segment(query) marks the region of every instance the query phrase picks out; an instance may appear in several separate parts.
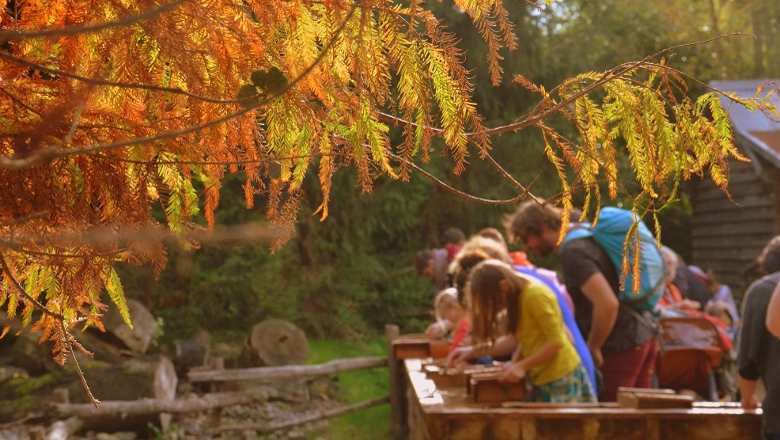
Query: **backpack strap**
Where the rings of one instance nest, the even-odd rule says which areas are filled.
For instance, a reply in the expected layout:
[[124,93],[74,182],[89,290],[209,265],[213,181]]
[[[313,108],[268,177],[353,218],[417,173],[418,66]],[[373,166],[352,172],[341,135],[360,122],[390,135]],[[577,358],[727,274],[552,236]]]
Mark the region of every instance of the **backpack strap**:
[[565,236],[562,242],[562,245],[572,240],[577,239],[591,237],[594,235],[591,229],[591,224],[583,222],[581,223],[570,223],[569,227]]
[[620,308],[625,310],[629,312],[635,319],[652,331],[655,336],[659,336],[661,332],[660,326],[650,317],[635,310],[623,302],[619,302]]

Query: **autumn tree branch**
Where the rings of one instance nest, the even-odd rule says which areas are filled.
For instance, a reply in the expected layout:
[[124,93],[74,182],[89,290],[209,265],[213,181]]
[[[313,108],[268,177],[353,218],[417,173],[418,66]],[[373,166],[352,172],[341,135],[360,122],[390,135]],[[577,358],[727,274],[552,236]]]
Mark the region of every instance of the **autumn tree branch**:
[[11,282],[11,283],[17,290],[20,297],[26,302],[28,302],[38,310],[60,322],[66,319],[64,316],[50,310],[37,300],[30,295],[16,278],[8,266],[4,255],[2,251],[0,251],[0,265],[3,271]]
[[[70,148],[57,152],[45,149],[23,158],[16,158],[0,157],[0,168],[15,170],[23,169],[46,161],[78,154],[86,154],[144,144],[169,139],[173,139],[180,136],[201,131],[207,128],[221,124],[253,110],[266,105],[285,93],[310,74],[321,61],[335,43],[361,2],[357,0],[352,6],[346,16],[329,41],[322,49],[315,60],[302,72],[294,79],[279,90],[266,96],[254,105],[250,106],[213,120],[185,128],[156,135],[81,148]],[[24,64],[29,63],[0,51],[0,58],[19,60]]]
[[191,0],[174,0],[174,1],[152,8],[139,14],[130,15],[115,21],[82,26],[72,26],[65,28],[58,28],[39,31],[0,31],[0,46],[4,45],[8,40],[19,39],[27,39],[45,37],[58,37],[78,35],[97,32],[111,28],[125,26],[148,20],[175,8],[184,3]]

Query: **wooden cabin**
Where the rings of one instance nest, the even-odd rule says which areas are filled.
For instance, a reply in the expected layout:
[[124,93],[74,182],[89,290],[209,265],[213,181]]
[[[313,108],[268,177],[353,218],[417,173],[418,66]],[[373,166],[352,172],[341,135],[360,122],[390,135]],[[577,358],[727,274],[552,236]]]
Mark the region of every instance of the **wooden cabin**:
[[[695,264],[705,270],[712,268],[720,281],[730,286],[735,296],[739,297],[757,275],[754,262],[768,241],[780,232],[780,132],[780,123],[773,121],[761,112],[752,113],[742,106],[735,104],[730,106],[730,117],[734,130],[736,147],[750,162],[730,160],[730,176],[728,190],[732,200],[718,188],[709,177],[694,182],[689,186],[692,206],[692,261],[687,263]],[[766,84],[771,80],[752,80],[748,81],[712,81],[709,86],[724,92],[735,92],[742,97],[754,97],[759,86]],[[763,94],[779,86],[775,85],[763,89]],[[771,98],[780,104],[780,99],[776,95]],[[731,104],[722,98],[725,106]]]

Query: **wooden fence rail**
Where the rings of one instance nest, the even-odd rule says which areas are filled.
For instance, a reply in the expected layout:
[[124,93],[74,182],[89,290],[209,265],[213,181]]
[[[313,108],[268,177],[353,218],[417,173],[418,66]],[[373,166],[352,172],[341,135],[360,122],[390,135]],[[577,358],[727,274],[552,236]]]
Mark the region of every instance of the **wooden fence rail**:
[[383,367],[387,367],[389,360],[385,357],[363,357],[350,359],[341,359],[318,365],[301,365],[274,367],[265,367],[204,371],[193,371],[188,374],[189,382],[251,381],[267,383],[288,380],[304,379],[356,370]]
[[[398,362],[390,349],[388,358],[383,356],[340,359],[317,365],[299,365],[225,370],[221,361],[211,364],[217,369],[206,371],[190,371],[187,378],[191,382],[215,382],[249,381],[261,384],[269,384],[291,380],[305,380],[350,371],[377,368],[389,368],[390,378],[390,396],[374,398],[358,403],[321,411],[291,420],[257,424],[246,424],[212,428],[208,431],[213,434],[236,430],[253,430],[263,435],[322,419],[329,419],[391,402],[391,430],[394,438],[403,431],[403,411],[398,411],[397,404],[403,405],[402,386],[399,390]],[[202,411],[214,411],[222,407],[272,399],[284,399],[283,395],[270,385],[233,392],[214,392],[186,399],[164,398],[149,398],[132,401],[104,401],[97,408],[91,404],[71,404],[64,388],[56,391],[60,393],[39,415],[53,419],[69,418],[65,421],[56,421],[48,431],[60,433],[58,438],[66,437],[78,430],[90,426],[91,421],[134,416],[144,416],[160,414],[164,432],[170,420],[170,415]],[[387,325],[388,349],[392,340],[398,336],[398,326]],[[32,439],[44,439],[39,425],[30,435]],[[4,430],[0,427],[0,439],[4,438]]]
[[236,430],[253,430],[262,435],[308,423],[324,419],[329,419],[388,403],[390,402],[390,396],[374,398],[359,403],[322,411],[315,414],[288,421],[271,423],[240,424],[215,428],[209,431],[213,433]]

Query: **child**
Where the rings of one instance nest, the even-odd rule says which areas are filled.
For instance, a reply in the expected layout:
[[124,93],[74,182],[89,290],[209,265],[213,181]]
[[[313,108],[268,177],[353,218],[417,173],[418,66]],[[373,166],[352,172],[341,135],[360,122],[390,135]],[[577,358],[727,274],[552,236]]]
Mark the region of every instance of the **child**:
[[733,295],[729,286],[720,282],[717,278],[713,270],[709,269],[706,273],[706,286],[711,295],[712,295],[707,305],[711,306],[719,302],[725,303],[729,309],[728,313],[729,313],[732,324],[727,327],[733,327],[737,325],[739,321],[739,316]]
[[472,337],[476,343],[490,346],[500,335],[495,323],[497,317],[502,310],[507,310],[507,330],[515,336],[522,348],[520,359],[514,359],[506,365],[501,381],[508,382],[518,382],[528,374],[534,387],[533,400],[541,402],[596,402],[595,393],[587,372],[566,333],[560,308],[555,294],[541,282],[518,273],[505,263],[495,260],[487,260],[474,267],[470,277],[472,316]]
[[438,294],[435,306],[437,321],[445,320],[456,325],[453,336],[451,350],[454,350],[462,344],[468,335],[470,328],[470,324],[465,310],[459,301],[458,292],[455,288],[450,288]]
[[459,306],[457,296],[457,289],[450,287],[439,292],[436,296],[434,302],[435,321],[427,328],[424,335],[432,339],[438,339],[447,335],[452,330],[459,320],[450,320],[449,317],[453,313],[449,311],[456,306]]
[[736,321],[733,316],[732,308],[730,304],[724,301],[715,301],[707,306],[706,313],[720,320],[724,325],[729,336],[733,341],[737,341],[737,328]]

